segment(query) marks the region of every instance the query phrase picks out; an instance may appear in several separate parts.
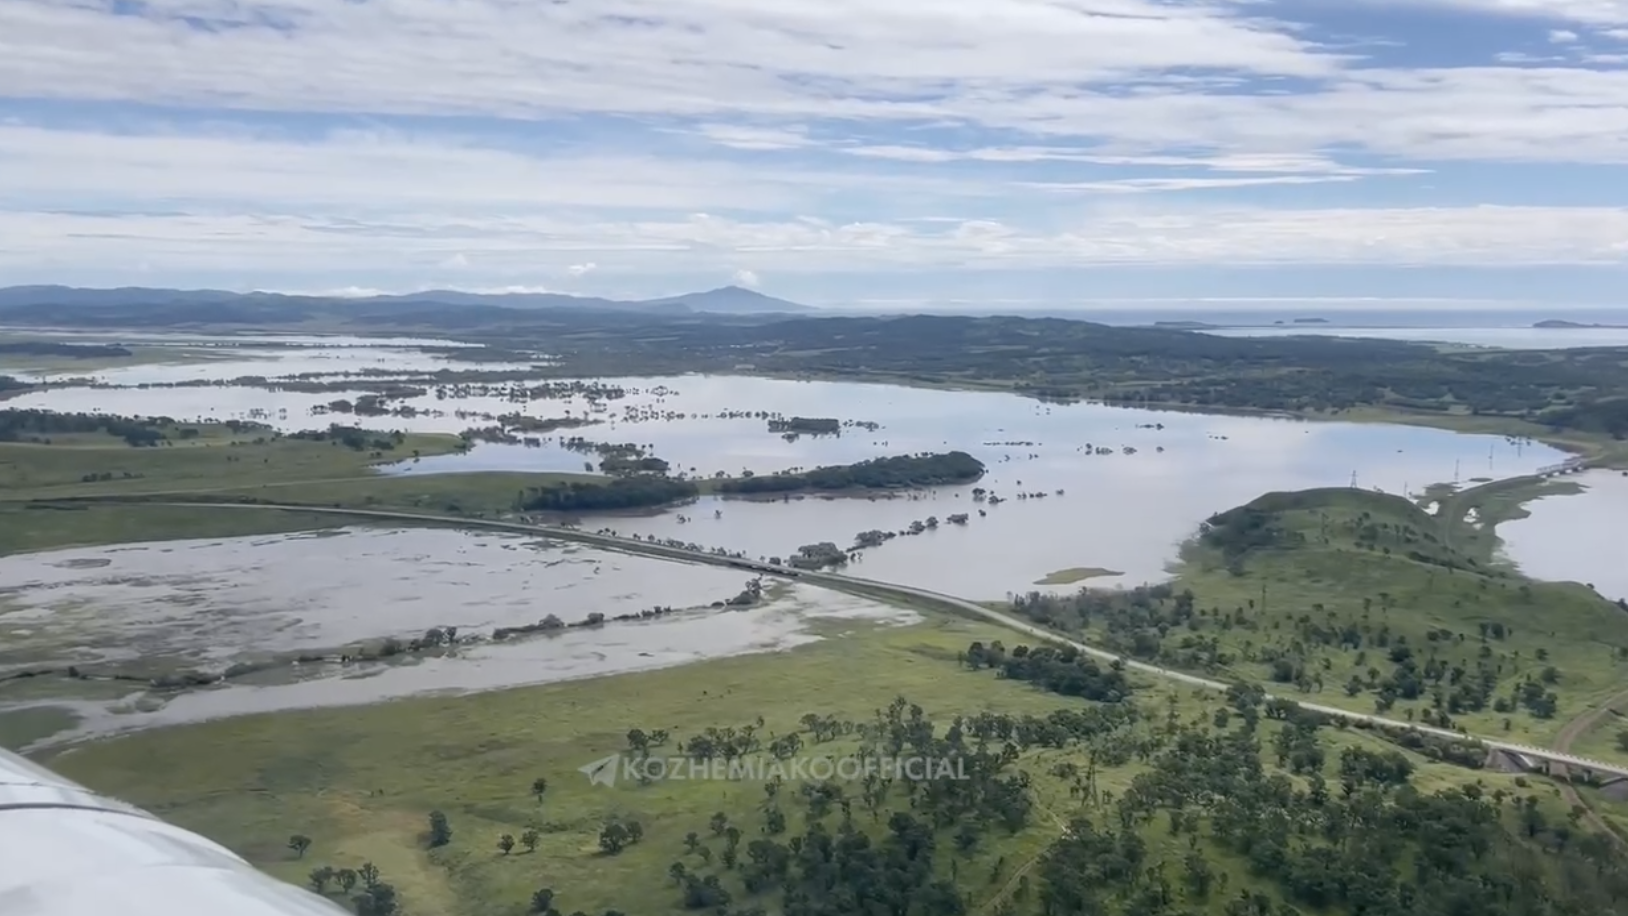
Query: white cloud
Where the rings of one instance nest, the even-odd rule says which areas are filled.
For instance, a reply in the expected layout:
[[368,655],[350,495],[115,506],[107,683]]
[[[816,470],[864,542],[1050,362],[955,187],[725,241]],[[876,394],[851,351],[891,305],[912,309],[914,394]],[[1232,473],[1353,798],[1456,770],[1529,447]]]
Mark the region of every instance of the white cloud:
[[732,284],[749,289],[756,289],[761,285],[761,281],[757,272],[747,269],[737,269],[732,276]]
[[[785,150],[814,142],[794,121],[837,118],[875,124],[921,119],[1109,141],[1135,153],[1178,147],[1309,153],[1336,144],[1418,157],[1628,161],[1628,136],[1613,117],[1628,108],[1628,74],[1557,68],[1382,69],[1326,52],[1280,24],[1246,16],[1250,6],[1221,2],[1178,6],[1149,0],[914,0],[891,4],[852,0],[615,0],[535,4],[480,0],[338,4],[323,0],[151,0],[145,16],[109,15],[104,0],[12,0],[0,6],[0,83],[14,96],[138,101],[293,111],[488,115],[538,119],[587,112],[704,119],[703,134],[734,149]],[[1222,71],[1320,81],[1295,92],[1238,91],[1238,77],[1192,75]],[[1583,21],[1608,22],[1626,3],[1578,1],[1556,12]],[[1537,3],[1460,1],[1465,8],[1538,9]],[[179,20],[181,14],[238,25],[205,32]],[[1533,126],[1509,134],[1495,128],[1521,121]],[[289,32],[262,23],[291,23]]]
[[0,213],[0,273],[43,263],[93,263],[109,269],[130,269],[143,260],[164,271],[217,271],[239,268],[248,260],[266,270],[430,272],[453,252],[466,252],[489,279],[535,275],[540,268],[591,252],[616,260],[619,270],[650,275],[709,269],[736,271],[735,281],[744,286],[766,272],[809,274],[883,268],[1055,268],[1091,265],[1443,265],[1484,266],[1628,264],[1628,208],[1467,207],[1279,210],[1244,208],[1097,216],[1043,232],[988,219],[920,224],[870,223],[836,224],[812,218],[746,222],[698,215],[684,220],[586,223],[537,217],[510,220],[501,233],[463,223],[372,226],[336,235],[333,221],[233,214],[206,216]]
[[1452,7],[1478,13],[1501,14],[1584,23],[1628,23],[1628,0],[1389,0],[1395,2]]
[[[134,12],[113,0],[0,1],[0,88],[29,107],[0,108],[0,272],[146,263],[156,278],[188,271],[334,272],[380,271],[497,284],[694,270],[779,277],[864,266],[937,269],[1116,264],[1621,264],[1628,222],[1613,208],[1348,207],[1336,202],[1500,199],[1500,186],[1538,201],[1559,172],[1524,171],[1519,182],[1465,189],[1451,163],[1478,159],[1507,169],[1571,163],[1628,164],[1628,71],[1616,46],[1587,47],[1579,36],[1628,39],[1628,0],[1410,0],[1463,11],[1529,17],[1531,42],[1548,34],[1561,58],[1506,52],[1491,66],[1390,67],[1378,41],[1356,43],[1366,58],[1246,0],[563,0],[543,4],[502,0],[145,0]],[[1436,172],[1460,191],[1434,199],[1415,177]],[[143,103],[140,108],[59,106],[61,102]],[[1294,210],[1241,205],[1244,200],[1293,201]],[[1286,18],[1317,7],[1273,6]],[[304,121],[288,113],[356,115]]]
[[[1179,67],[1223,68],[1306,76],[1331,74],[1334,61],[1293,36],[1236,15],[1226,4],[1174,6],[1151,0],[905,0],[888,4],[851,0],[584,0],[542,4],[470,0],[450,6],[433,0],[338,5],[330,0],[147,0],[140,15],[112,15],[111,0],[10,0],[0,8],[0,83],[16,95],[386,113],[475,111],[514,116],[574,110],[675,114],[738,113],[785,114],[819,96],[829,113],[861,116],[915,110],[931,116],[936,106],[903,104],[839,90],[954,82],[976,84],[1099,81]],[[793,81],[810,76],[825,83],[801,88]],[[203,31],[194,22],[232,26]]]

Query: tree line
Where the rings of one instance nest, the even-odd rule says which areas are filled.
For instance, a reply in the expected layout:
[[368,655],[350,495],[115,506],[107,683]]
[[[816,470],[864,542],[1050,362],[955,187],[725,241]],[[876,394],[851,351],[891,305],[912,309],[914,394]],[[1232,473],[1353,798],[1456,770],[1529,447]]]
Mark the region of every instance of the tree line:
[[746,476],[721,480],[714,485],[718,492],[744,494],[785,493],[808,490],[831,491],[850,489],[904,489],[975,482],[983,476],[985,468],[982,462],[962,450],[944,453],[883,457],[847,465],[822,467],[799,473],[786,472],[770,475]]

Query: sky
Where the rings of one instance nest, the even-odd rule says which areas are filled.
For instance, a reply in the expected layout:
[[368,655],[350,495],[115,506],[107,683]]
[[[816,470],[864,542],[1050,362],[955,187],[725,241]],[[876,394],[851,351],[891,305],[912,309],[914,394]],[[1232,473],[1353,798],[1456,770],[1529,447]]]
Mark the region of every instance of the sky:
[[1570,306],[1628,305],[1628,0],[260,0],[5,0],[0,3],[0,285],[153,286],[345,294],[437,288],[560,292],[634,299],[735,284],[810,304],[865,308],[920,303],[1012,308],[1260,301]]

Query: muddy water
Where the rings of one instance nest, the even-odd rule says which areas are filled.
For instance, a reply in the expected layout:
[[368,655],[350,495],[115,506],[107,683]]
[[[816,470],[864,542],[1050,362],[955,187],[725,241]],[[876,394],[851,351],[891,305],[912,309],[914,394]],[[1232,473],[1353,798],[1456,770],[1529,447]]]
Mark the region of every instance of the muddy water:
[[687,565],[505,534],[431,529],[353,528],[312,534],[189,540],[47,552],[0,558],[0,644],[6,645],[0,672],[27,662],[89,663],[140,657],[217,669],[249,657],[335,648],[369,639],[418,636],[433,626],[457,626],[466,634],[539,621],[551,614],[570,624],[596,612],[611,616],[663,606],[688,609],[736,596],[747,575],[720,568]]
[[124,385],[163,384],[203,379],[226,380],[247,376],[279,378],[305,374],[343,374],[365,369],[401,372],[429,372],[452,368],[525,369],[529,364],[487,362],[477,364],[459,360],[457,354],[427,354],[420,347],[457,347],[473,353],[480,348],[452,341],[412,338],[364,338],[340,336],[260,335],[224,338],[179,334],[28,334],[32,337],[44,337],[82,345],[138,345],[173,355],[171,359],[137,365],[81,371],[63,367],[44,374],[26,370],[27,359],[18,360],[19,369],[5,372],[39,380],[68,377],[92,379],[101,384]]
[[[980,485],[1007,499],[998,506],[973,504],[970,488],[947,489],[896,500],[806,498],[780,504],[716,499],[649,518],[586,521],[588,525],[770,556],[823,540],[847,547],[862,530],[901,530],[935,515],[942,524],[932,534],[897,539],[864,555],[862,574],[984,599],[1024,591],[1053,571],[1095,566],[1125,573],[1098,583],[1137,583],[1160,577],[1179,545],[1205,517],[1274,490],[1353,485],[1402,494],[1436,482],[1527,473],[1565,457],[1549,446],[1423,428],[1149,411],[1088,404],[1048,405],[1006,394],[945,391],[850,383],[686,376],[621,380],[630,396],[596,404],[582,397],[519,403],[499,397],[428,396],[406,403],[441,415],[369,418],[311,415],[311,407],[338,397],[239,388],[60,390],[14,399],[16,405],[222,419],[254,415],[287,429],[307,428],[337,419],[383,428],[452,432],[485,423],[455,412],[595,417],[603,424],[567,432],[600,441],[641,443],[683,472],[702,477],[841,464],[887,455],[963,448],[987,463],[991,473]],[[387,468],[388,473],[425,474],[496,470],[581,472],[593,458],[559,447],[561,436],[545,436],[539,446],[481,444],[467,454],[432,457]],[[849,426],[841,435],[787,438],[769,431],[762,412],[875,423],[875,430]],[[965,528],[943,524],[949,514],[969,514]]]
[[1566,479],[1584,487],[1581,493],[1550,495],[1528,504],[1529,517],[1500,524],[1497,531],[1504,544],[1504,553],[1527,574],[1536,578],[1579,582],[1593,585],[1598,592],[1611,600],[1628,599],[1628,476],[1613,470],[1592,470]]
[[291,652],[327,649],[386,635],[414,636],[435,625],[457,625],[465,637],[554,615],[570,623],[595,612],[611,617],[660,605],[679,609],[662,618],[567,630],[379,662],[321,663],[275,667],[218,686],[182,692],[131,690],[112,683],[40,678],[0,685],[0,716],[26,709],[66,710],[73,714],[51,741],[256,712],[371,702],[429,692],[484,690],[661,667],[734,654],[784,649],[819,638],[809,629],[821,621],[846,621],[853,626],[915,622],[911,612],[806,586],[775,586],[761,605],[741,609],[715,609],[708,605],[740,593],[742,574],[506,535],[442,530],[360,528],[325,534],[187,541],[27,555],[0,560],[0,647],[0,672],[48,664],[221,668],[229,663]]

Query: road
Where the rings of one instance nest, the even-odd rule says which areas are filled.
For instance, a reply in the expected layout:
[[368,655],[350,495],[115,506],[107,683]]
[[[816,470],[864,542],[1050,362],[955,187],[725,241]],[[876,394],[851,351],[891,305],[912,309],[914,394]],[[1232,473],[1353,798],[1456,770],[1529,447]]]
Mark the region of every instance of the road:
[[[735,567],[738,559],[624,537],[594,533],[567,527],[388,510],[325,507],[291,504],[199,502],[140,502],[132,504],[325,514],[516,532],[575,542],[623,552],[683,562]],[[940,607],[962,615],[970,615],[1040,640],[1070,647],[1101,660],[1121,662],[1128,669],[1202,689],[1225,691],[1232,684],[1119,656],[1102,648],[1071,640],[1055,632],[966,599],[913,587],[838,573],[797,570],[787,567],[768,567],[835,590],[881,599],[892,598]],[[1395,727],[1458,740],[1473,740],[1493,749],[1589,770],[1598,774],[1628,777],[1628,767],[1590,759],[1559,751],[1442,729],[1339,708],[1307,703],[1295,697],[1285,697],[1307,710],[1353,722]]]

